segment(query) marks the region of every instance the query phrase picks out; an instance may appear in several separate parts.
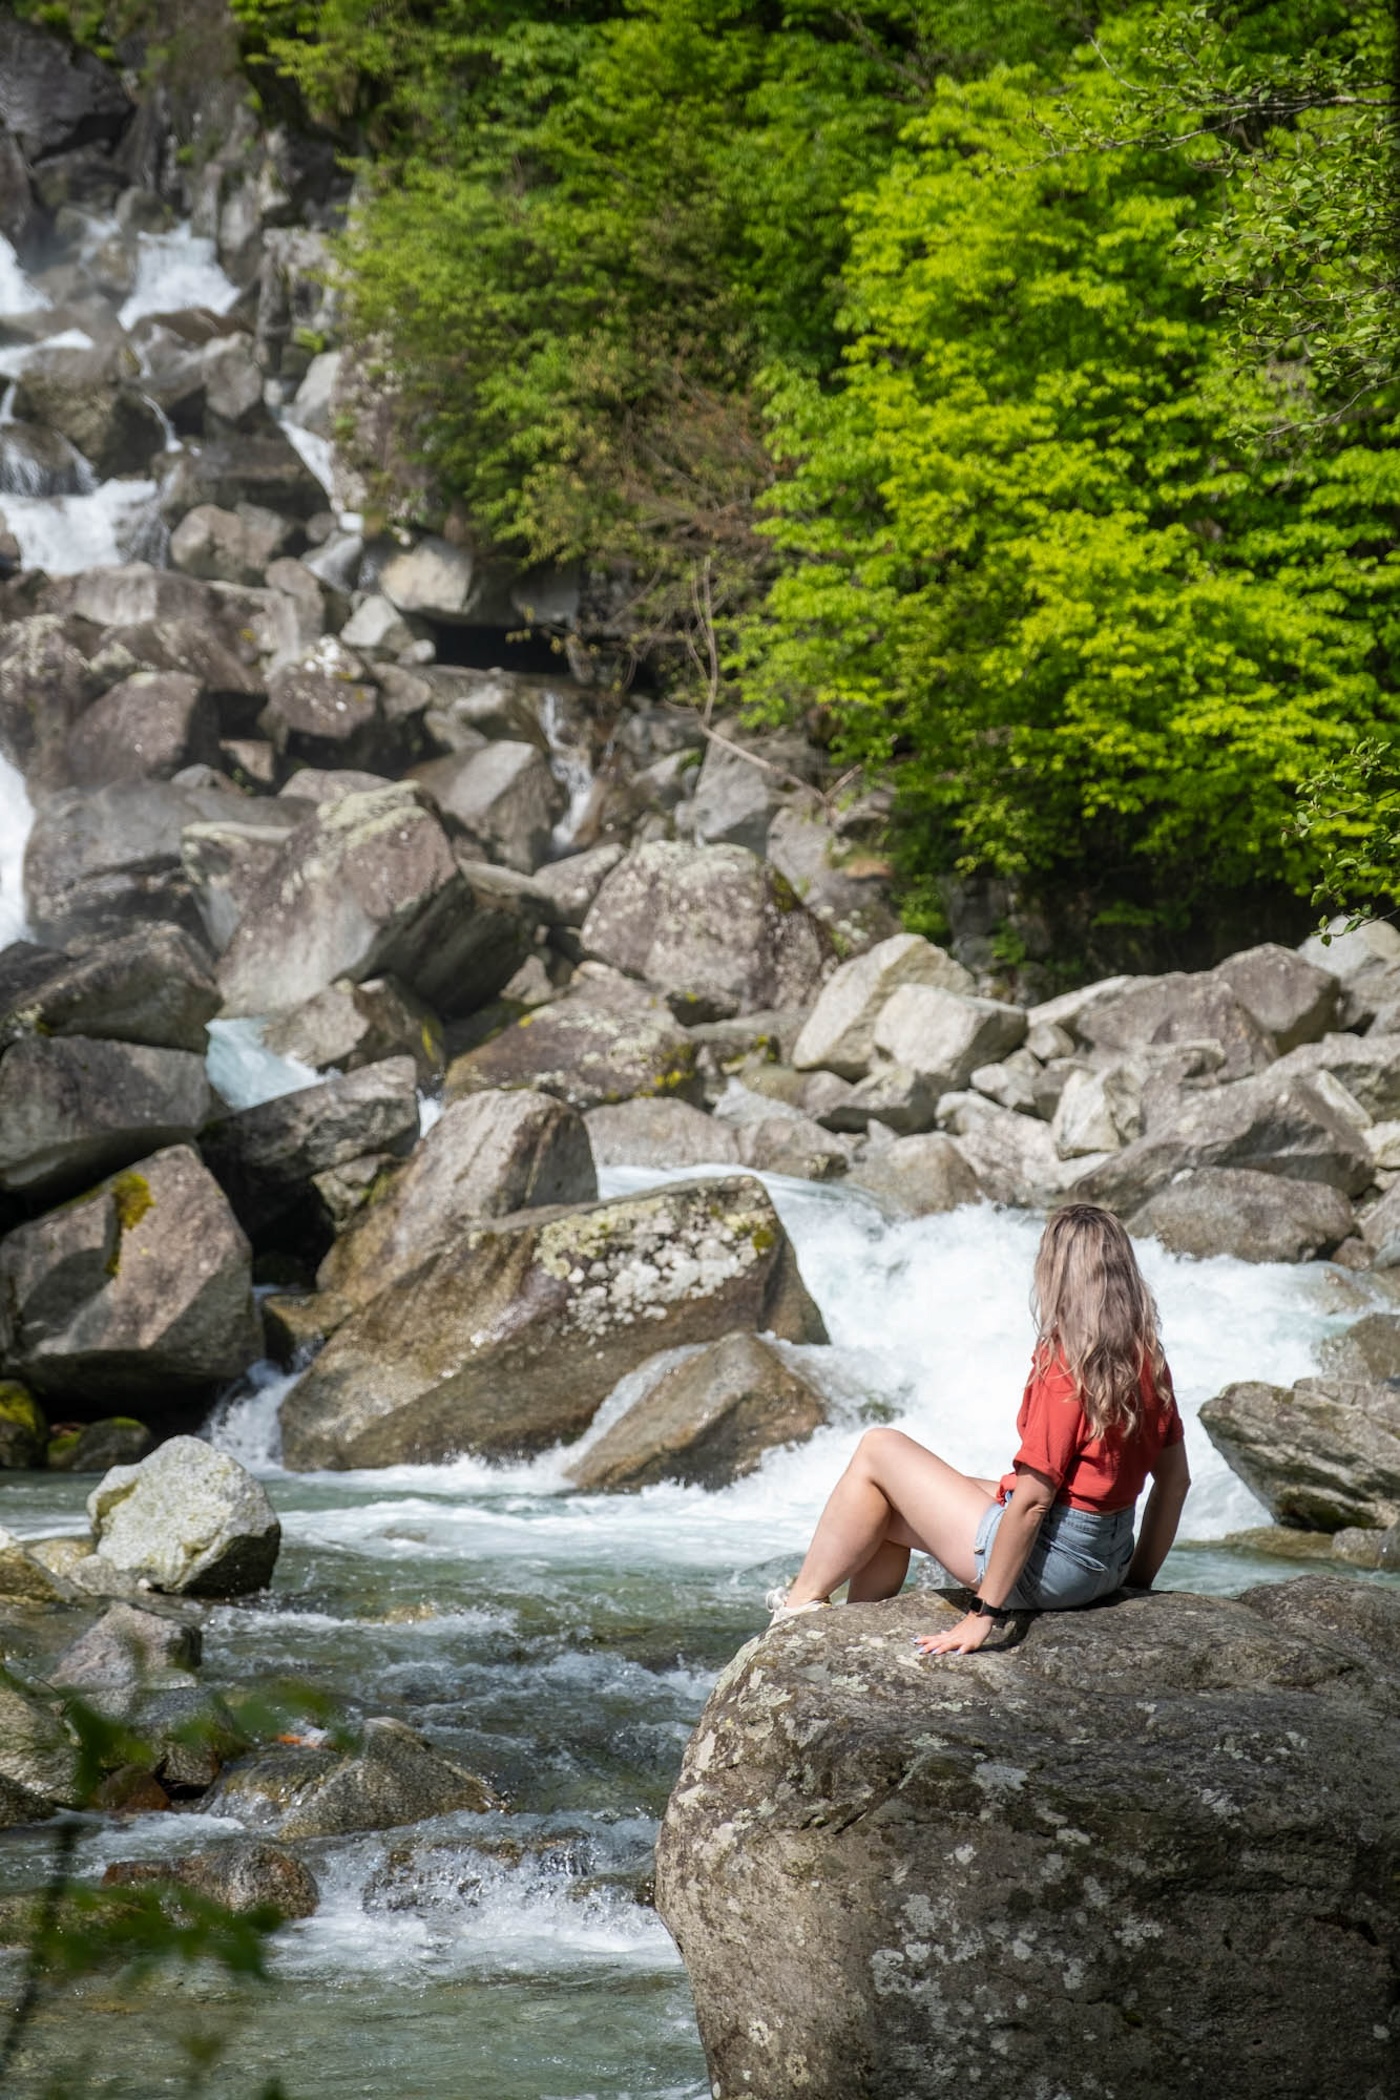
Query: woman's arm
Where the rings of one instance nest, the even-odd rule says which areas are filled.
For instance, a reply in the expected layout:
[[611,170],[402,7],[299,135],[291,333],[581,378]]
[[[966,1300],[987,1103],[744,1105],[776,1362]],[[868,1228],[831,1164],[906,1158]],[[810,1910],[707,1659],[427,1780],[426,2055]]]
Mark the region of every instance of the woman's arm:
[[1133,1557],[1125,1578],[1125,1587],[1150,1588],[1173,1544],[1190,1484],[1190,1477],[1184,1442],[1179,1441],[1163,1447],[1153,1468],[1153,1482]]
[[[1046,1513],[1052,1505],[1058,1488],[1051,1478],[1028,1467],[1018,1465],[1016,1484],[996,1533],[980,1589],[982,1601],[995,1607],[1003,1604],[1019,1579]],[[917,1645],[922,1653],[972,1652],[981,1647],[994,1628],[995,1622],[983,1614],[969,1614],[948,1632],[918,1638]]]

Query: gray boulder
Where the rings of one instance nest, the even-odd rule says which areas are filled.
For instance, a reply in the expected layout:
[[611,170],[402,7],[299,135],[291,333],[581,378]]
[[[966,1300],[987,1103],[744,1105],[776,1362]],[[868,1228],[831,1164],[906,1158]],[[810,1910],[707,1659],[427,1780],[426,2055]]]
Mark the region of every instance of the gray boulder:
[[[1062,1159],[1073,1160],[1118,1150],[1142,1135],[1144,1117],[1142,1069],[1131,1061],[1122,1061],[1097,1070],[1081,1069],[1065,1073],[1051,1120],[1051,1132],[1057,1152]],[[1038,1089],[1033,1089],[1035,1100],[1045,1098]]]
[[442,1076],[445,1060],[442,1026],[430,1008],[391,978],[378,978],[359,983],[339,979],[301,1006],[275,1017],[263,1033],[266,1047],[279,1055],[295,1058],[317,1070],[332,1067],[344,1073],[396,1056],[412,1056],[421,1086],[434,1085]]
[[113,1468],[88,1498],[87,1509],[95,1536],[95,1556],[126,1581],[166,1592],[217,1597],[243,1595],[267,1587],[280,1547],[280,1525],[262,1487],[236,1460],[191,1436],[172,1437],[139,1465]]
[[762,856],[766,854],[770,824],[790,783],[772,767],[729,745],[711,742],[706,747],[686,816],[686,831],[700,845],[730,844]]
[[[285,1786],[277,1834],[287,1840],[306,1840],[396,1827],[453,1812],[485,1813],[503,1806],[487,1782],[436,1752],[421,1735],[398,1720],[378,1716],[365,1721],[361,1746],[355,1756],[324,1759],[320,1771],[308,1760],[300,1785]],[[233,1804],[257,1792],[230,1774],[235,1783],[222,1789],[221,1800]]]
[[1200,1409],[1200,1423],[1229,1465],[1265,1503],[1277,1523],[1332,1533],[1351,1526],[1382,1530],[1400,1520],[1400,1392],[1392,1383],[1368,1384],[1330,1377],[1304,1379],[1288,1390],[1256,1382],[1232,1384]]
[[170,559],[176,568],[197,578],[251,585],[260,585],[269,566],[287,547],[295,531],[292,521],[274,512],[246,503],[231,512],[210,504],[199,505],[185,514],[170,537]]
[[305,522],[325,510],[326,492],[283,433],[275,427],[209,439],[202,444],[187,446],[174,462],[162,489],[162,506],[170,518],[181,516],[198,505],[211,505],[230,512],[245,503]]
[[1375,1384],[1400,1380],[1400,1314],[1376,1312],[1364,1315],[1341,1333],[1328,1338],[1323,1347],[1322,1360],[1329,1374],[1344,1380]]
[[531,743],[501,740],[488,743],[478,750],[462,752],[421,765],[415,772],[442,812],[450,832],[466,841],[473,856],[530,873],[548,857],[554,825],[564,812],[568,799],[541,752]]
[[593,1202],[597,1197],[596,1173],[584,1122],[575,1111],[550,1097],[523,1092],[481,1092],[450,1103],[409,1159],[387,1182],[330,1251],[317,1276],[320,1286],[361,1302],[369,1299],[445,1247],[474,1222],[544,1206]]
[[1036,1615],[968,1659],[922,1660],[910,1636],[953,1624],[958,1608],[926,1595],[814,1614],[747,1646],[721,1676],[688,1747],[657,1846],[657,1906],[684,1953],[713,2087],[783,2100],[851,2094],[866,2100],[934,2100],[989,2084],[988,2034],[997,2036],[995,2081],[1008,2095],[1108,2092],[1174,2100],[1187,2091],[1237,2100],[1340,2091],[1382,2095],[1389,2085],[1396,1904],[1373,1867],[1400,1839],[1400,1598],[1312,1577],[1231,1600],[1170,1593],[1122,1600],[1112,1608]]
[[308,655],[274,670],[268,680],[268,705],[259,719],[260,731],[271,740],[278,753],[313,767],[367,769],[379,775],[394,769],[396,736],[383,717],[376,688],[367,682],[364,664],[332,637],[323,637]]
[[832,962],[831,938],[775,871],[740,846],[695,847],[658,840],[635,848],[603,883],[583,925],[580,941],[586,954],[662,990],[683,1018],[703,1021],[814,1000]]
[[1275,1071],[1186,1097],[1177,1112],[1075,1182],[1076,1194],[1131,1215],[1182,1171],[1213,1167],[1242,1167],[1300,1181],[1317,1181],[1354,1197],[1368,1187],[1373,1171],[1363,1132],[1309,1078]]
[[603,881],[624,858],[626,849],[619,843],[611,843],[538,867],[534,876],[536,886],[552,903],[555,924],[571,928],[581,927]]
[[937,1075],[929,1075],[899,1063],[881,1062],[843,1096],[821,1106],[821,1122],[831,1130],[862,1133],[875,1123],[903,1137],[932,1130],[943,1091]]
[[80,1692],[89,1703],[109,1713],[121,1713],[131,1694],[140,1689],[191,1685],[202,1656],[202,1636],[197,1626],[119,1601],[112,1604],[96,1623],[64,1649],[47,1669],[48,1681],[63,1690]]
[[615,972],[587,964],[579,969],[567,994],[452,1061],[447,1078],[448,1099],[484,1089],[526,1087],[552,1094],[581,1111],[643,1095],[696,1100],[702,1091],[694,1044],[663,1001]]
[[1227,987],[1281,1054],[1324,1035],[1335,1023],[1340,985],[1335,973],[1276,943],[1265,943],[1227,958],[1210,973]]
[[13,134],[25,159],[31,162],[89,142],[119,140],[134,111],[117,75],[94,56],[48,31],[7,11],[0,19],[0,123]]
[[737,1177],[682,1184],[537,1220],[526,1217],[470,1228],[346,1321],[282,1403],[284,1461],[295,1470],[437,1460],[466,1451],[501,1456],[528,1453],[580,1435],[618,1379],[660,1349],[716,1339],[736,1329],[771,1331],[784,1340],[824,1341],[825,1329],[800,1277],[790,1244],[760,1184]]
[[[181,863],[181,835],[186,825],[247,815],[251,805],[231,785],[211,787],[143,779],[118,783],[90,793],[75,789],[47,796],[38,809],[24,857],[24,883],[29,918],[38,938],[61,945],[88,934],[105,938],[126,930],[124,922],[132,919],[172,921],[198,934],[201,926]],[[260,822],[269,804],[257,804]]]
[[0,1673],[0,1828],[46,1819],[62,1807],[80,1806],[76,1739],[58,1712]]
[[915,935],[897,934],[838,967],[823,988],[793,1050],[792,1062],[799,1070],[825,1069],[854,1082],[865,1076],[875,1059],[874,1029],[877,1018],[895,991],[904,985],[917,984],[957,993],[972,992],[972,975],[937,946]]
[[1224,1254],[1251,1261],[1300,1262],[1328,1256],[1356,1230],[1350,1201],[1336,1188],[1241,1168],[1207,1168],[1181,1176],[1162,1188],[1129,1220],[1129,1230],[1138,1237],[1154,1237],[1173,1252],[1200,1258]]
[[1058,1156],[1052,1135],[1043,1121],[1002,1108],[982,1095],[970,1092],[943,1096],[938,1107],[939,1126],[956,1137],[958,1148],[974,1174],[985,1196],[993,1202],[1032,1208],[1047,1206],[1073,1185],[1072,1177],[1086,1162],[1064,1163]]
[[770,1344],[751,1334],[736,1333],[708,1346],[670,1369],[567,1468],[569,1480],[582,1492],[634,1491],[667,1479],[714,1490],[756,1470],[769,1448],[806,1441],[828,1418],[824,1397]]
[[[271,874],[298,818],[297,810],[288,804],[261,802],[245,816],[240,810],[228,819],[187,825],[181,834],[180,861],[185,883],[205,937],[215,954],[222,955],[231,942],[257,889]],[[263,811],[269,811],[276,821],[260,822]]]
[[591,1109],[584,1118],[594,1159],[598,1167],[633,1166],[662,1170],[679,1170],[709,1164],[736,1165],[739,1161],[739,1143],[734,1127],[679,1099],[664,1097],[638,1098]]
[[205,1120],[212,1100],[202,1059],[188,1052],[76,1036],[48,1037],[33,1035],[14,1041],[0,1059],[0,1187],[35,1197],[54,1197],[151,1151],[192,1137]]
[[[226,436],[230,427],[252,430],[269,424],[264,405],[264,376],[257,363],[252,342],[240,332],[219,332],[204,341],[191,342],[176,329],[153,318],[141,332],[147,391],[169,417],[176,431],[183,436]],[[215,506],[199,504],[198,509],[209,510]]]
[[207,1043],[206,1025],[220,1009],[217,987],[198,946],[175,927],[150,925],[74,956],[20,942],[0,951],[0,1048],[26,1035],[95,1037],[204,1054]]
[[[0,1527],[0,1598],[7,1603],[36,1604],[45,1605],[70,1601],[73,1594],[67,1583],[21,1540],[8,1530]],[[0,1812],[3,1807],[3,1789],[0,1789]]]
[[983,1200],[977,1175],[953,1139],[939,1132],[906,1136],[861,1160],[849,1173],[849,1182],[873,1195],[885,1210],[896,1217],[916,1217],[940,1213]]
[[254,1240],[288,1221],[305,1205],[312,1177],[367,1154],[407,1153],[418,1135],[417,1074],[411,1058],[398,1056],[215,1120],[206,1129],[200,1144],[207,1165],[227,1194],[235,1214]]
[[190,1150],[180,1145],[142,1160],[77,1201],[13,1230],[0,1245],[0,1325],[8,1362],[38,1393],[89,1407],[97,1400],[205,1395],[217,1381],[237,1376],[259,1352],[259,1329],[252,1298],[250,1248],[217,1185]]
[[293,834],[275,866],[253,892],[219,969],[226,1012],[262,1015],[297,1005],[342,977],[356,981],[393,974],[440,1013],[459,1014],[485,1004],[510,978],[532,948],[539,912],[528,896],[483,872],[460,870],[443,828],[421,788],[404,783],[323,806]]
[[105,1473],[115,1465],[134,1464],[146,1456],[152,1448],[153,1436],[145,1424],[130,1416],[110,1416],[65,1430],[52,1436],[49,1441],[46,1464],[50,1472]]
[[1024,1009],[920,983],[905,983],[895,990],[880,1009],[872,1031],[876,1053],[885,1060],[921,1075],[939,1093],[964,1089],[976,1069],[1004,1058],[1023,1042],[1027,1026]]
[[1279,1062],[1278,1072],[1311,1076],[1327,1072],[1340,1081],[1364,1111],[1380,1121],[1400,1117],[1400,1034],[1371,1034],[1361,1037],[1346,1033],[1333,1033],[1300,1045]]
[[379,574],[379,587],[385,597],[401,612],[452,622],[464,620],[479,610],[484,590],[489,593],[488,572],[476,561],[470,549],[454,545],[438,537],[427,535],[415,546],[391,557]]
[[271,1911],[284,1920],[313,1916],[321,1900],[317,1883],[307,1867],[286,1849],[254,1840],[237,1840],[171,1859],[150,1859],[112,1862],[103,1873],[103,1888],[155,1886],[178,1892],[185,1889],[235,1916]]
[[788,1112],[745,1120],[739,1130],[739,1154],[742,1164],[758,1171],[811,1180],[826,1181],[845,1175],[854,1149],[852,1139],[830,1133],[818,1123],[798,1113]]
[[110,349],[43,347],[27,360],[15,390],[15,415],[58,431],[91,465],[99,479],[143,473],[165,446],[165,430],[158,412],[138,389],[136,369],[129,352]]
[[103,688],[103,678],[95,673],[65,620],[53,614],[39,614],[0,629],[0,752],[20,769],[36,798],[69,783],[67,741],[70,729]]
[[218,725],[214,710],[195,679],[181,672],[138,671],[111,689],[86,710],[68,736],[69,777],[76,786],[89,789],[142,778],[168,779],[189,764],[217,759]]
[[1149,1046],[1209,1040],[1220,1043],[1225,1054],[1221,1077],[1231,1081],[1264,1071],[1276,1054],[1272,1040],[1221,973],[1172,973],[1095,1001],[1079,1015],[1074,1028],[1079,1038],[1097,1049],[1124,1052]]
[[279,800],[322,807],[344,799],[347,795],[372,792],[394,785],[390,778],[355,768],[337,767],[328,769],[299,765],[279,791]]

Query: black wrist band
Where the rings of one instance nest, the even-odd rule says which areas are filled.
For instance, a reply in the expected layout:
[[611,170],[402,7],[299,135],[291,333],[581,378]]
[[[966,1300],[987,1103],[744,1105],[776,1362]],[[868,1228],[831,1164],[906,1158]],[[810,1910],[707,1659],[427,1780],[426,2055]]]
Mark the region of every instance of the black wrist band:
[[978,1595],[974,1595],[969,1614],[991,1618],[994,1622],[1001,1623],[1008,1619],[1011,1614],[1003,1607],[996,1607],[986,1602]]

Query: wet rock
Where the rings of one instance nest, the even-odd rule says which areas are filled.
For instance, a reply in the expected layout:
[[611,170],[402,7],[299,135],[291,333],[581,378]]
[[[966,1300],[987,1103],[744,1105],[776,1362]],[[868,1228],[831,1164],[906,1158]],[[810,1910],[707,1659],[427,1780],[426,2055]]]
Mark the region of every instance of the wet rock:
[[215,1382],[237,1375],[258,1352],[258,1326],[252,1300],[250,1249],[218,1186],[191,1150],[178,1145],[141,1160],[80,1199],[12,1231],[0,1245],[0,1321],[7,1333],[7,1361],[41,1395],[91,1407],[95,1401],[132,1398],[143,1402],[205,1396]]
[[153,1437],[146,1425],[133,1417],[113,1416],[56,1434],[48,1440],[47,1461],[48,1470],[79,1473],[104,1473],[114,1466],[134,1464],[146,1456],[152,1447]]
[[[248,1749],[248,1737],[221,1696],[195,1685],[175,1685],[134,1688],[126,1697],[122,1718],[127,1731],[140,1742],[146,1767],[169,1795],[188,1798],[205,1795],[217,1779],[224,1764]],[[80,1585],[88,1568],[109,1568],[109,1580],[126,1579],[96,1556],[73,1572]]]
[[162,493],[162,505],[169,517],[181,516],[197,506],[207,505],[234,512],[242,502],[297,520],[309,520],[325,507],[325,491],[280,430],[272,428],[187,446],[169,472]]
[[1308,1261],[1330,1255],[1355,1229],[1351,1204],[1340,1191],[1317,1182],[1303,1182],[1241,1168],[1208,1168],[1181,1176],[1156,1193],[1128,1222],[1134,1236],[1158,1238],[1170,1251],[1200,1258],[1223,1254],[1250,1261]]
[[442,812],[451,833],[466,840],[474,856],[530,873],[548,857],[554,825],[563,814],[568,800],[541,752],[532,744],[500,739],[479,749],[439,759],[418,768],[416,773]]
[[75,789],[49,796],[39,807],[25,854],[24,879],[29,916],[38,938],[59,945],[87,935],[105,938],[127,930],[125,920],[168,920],[198,933],[200,924],[181,865],[181,834],[186,825],[238,815],[250,806],[235,790],[144,780],[120,783],[89,793]]
[[739,1135],[739,1155],[743,1164],[758,1171],[817,1181],[828,1181],[844,1175],[851,1161],[852,1140],[828,1132],[814,1121],[797,1113],[759,1118],[742,1124]]
[[825,1399],[773,1346],[751,1334],[733,1334],[689,1357],[666,1373],[567,1469],[570,1481],[582,1492],[634,1491],[667,1479],[714,1490],[757,1469],[769,1448],[805,1441],[828,1419]]
[[49,31],[8,12],[0,18],[0,121],[14,136],[26,160],[32,161],[97,140],[117,141],[133,114],[133,106],[116,75],[91,53],[79,49]]
[[27,359],[15,391],[15,415],[56,430],[90,463],[99,479],[143,473],[165,444],[165,432],[159,414],[137,389],[135,372],[128,353],[109,350],[45,347]]
[[1180,1109],[1074,1184],[1081,1196],[1131,1215],[1182,1171],[1214,1167],[1241,1167],[1296,1180],[1319,1182],[1353,1196],[1366,1189],[1373,1172],[1363,1134],[1309,1078],[1275,1071],[1183,1098]]
[[131,1694],[139,1689],[191,1685],[202,1656],[202,1636],[197,1626],[117,1601],[82,1635],[68,1645],[48,1668],[48,1682],[63,1690],[81,1692],[89,1703],[108,1713],[122,1712]]
[[[71,1600],[72,1592],[65,1580],[29,1549],[29,1542],[22,1541],[6,1529],[0,1528],[0,1599],[26,1604],[53,1604]],[[3,1814],[3,1784],[0,1784],[0,1814]]]
[[1200,1408],[1200,1423],[1233,1471],[1259,1496],[1277,1522],[1330,1532],[1351,1526],[1382,1529],[1400,1520],[1400,1392],[1391,1384],[1367,1384],[1329,1377],[1303,1379],[1288,1390],[1258,1382],[1235,1383]]
[[411,1059],[398,1056],[224,1117],[209,1125],[200,1141],[205,1161],[223,1189],[243,1227],[255,1240],[293,1219],[306,1203],[311,1177],[368,1153],[408,1152],[418,1134],[416,1071]]
[[524,1092],[483,1092],[449,1103],[405,1165],[389,1175],[347,1232],[334,1245],[318,1273],[319,1285],[353,1300],[364,1302],[450,1243],[469,1224],[534,1208],[596,1201],[597,1178],[586,1129],[576,1112],[552,1098]]
[[[16,1379],[4,1378],[0,1380],[0,1470],[29,1470],[44,1466],[46,1461],[48,1430],[42,1409],[24,1384]],[[3,1316],[0,1316],[0,1338],[4,1332]]]
[[783,1340],[824,1341],[826,1331],[801,1279],[787,1237],[759,1183],[737,1178],[678,1185],[541,1219],[524,1218],[470,1228],[344,1323],[282,1404],[285,1463],[297,1470],[435,1460],[466,1451],[497,1455],[528,1453],[580,1435],[619,1378],[660,1349],[717,1339],[736,1329],[771,1331]]
[[442,1075],[446,1057],[441,1024],[431,1010],[390,977],[358,983],[339,979],[304,1005],[276,1017],[264,1031],[264,1045],[277,1055],[295,1058],[317,1070],[333,1067],[344,1073],[397,1056],[412,1056],[421,1086],[435,1085]]
[[954,1140],[943,1133],[928,1133],[899,1138],[881,1151],[868,1155],[850,1170],[849,1182],[873,1195],[886,1211],[897,1217],[915,1217],[940,1213],[983,1200],[979,1180]]
[[[780,2100],[858,2093],[872,2100],[931,2100],[987,2082],[989,2031],[998,2035],[996,2081],[1009,2095],[1064,2091],[1070,2064],[1092,2064],[1092,2083],[1143,2100],[1177,2100],[1184,2086],[1241,2100],[1272,2100],[1281,2091],[1383,2093],[1390,2075],[1395,1906],[1372,1864],[1400,1835],[1400,1711],[1395,1594],[1366,1592],[1380,1631],[1335,1636],[1322,1597],[1363,1587],[1308,1578],[1230,1600],[1161,1593],[1090,1611],[1031,1615],[1021,1633],[966,1660],[922,1662],[909,1636],[953,1623],[955,1610],[925,1595],[813,1615],[746,1647],[721,1676],[689,1747],[658,1843],[657,1906],[684,1953],[713,2086]],[[949,1984],[975,1967],[975,1987]]]
[[999,1060],[1018,1047],[1026,1032],[1026,1016],[1022,1009],[915,982],[898,987],[879,1011],[873,1030],[876,1053],[890,1062],[922,1075],[939,1093],[964,1089],[977,1067]]
[[295,532],[292,522],[277,513],[247,503],[230,512],[205,503],[186,513],[170,537],[170,559],[176,568],[194,577],[250,585],[260,584],[268,567],[290,543]]
[[223,1768],[205,1805],[212,1812],[235,1816],[260,1828],[274,1828],[302,1795],[310,1793],[343,1762],[343,1754],[328,1745],[292,1744],[263,1747]]
[[269,824],[237,815],[227,820],[187,825],[181,835],[180,856],[182,873],[204,934],[216,955],[223,954],[233,939],[254,894],[272,872],[296,822],[296,812],[287,805],[255,804],[258,815],[269,808],[278,821]]
[[793,1049],[792,1063],[800,1070],[821,1068],[853,1081],[865,1076],[875,1059],[874,1027],[878,1016],[895,991],[903,985],[918,984],[958,993],[971,992],[974,980],[966,970],[935,945],[915,935],[899,933],[838,968],[825,985]]
[[91,789],[116,782],[152,778],[168,779],[190,763],[211,762],[217,757],[218,725],[214,710],[196,681],[184,673],[137,672],[109,691],[86,710],[68,737],[69,774],[75,786]]
[[294,833],[278,863],[253,892],[220,967],[226,1012],[266,1014],[293,1007],[340,978],[362,981],[392,974],[439,1012],[454,1015],[482,1006],[507,982],[531,948],[538,916],[529,899],[482,874],[461,872],[441,824],[419,787],[405,783],[323,806]]
[[[230,430],[265,431],[271,426],[264,405],[264,378],[248,338],[236,332],[216,336],[201,344],[186,344],[172,332],[154,327],[145,339],[147,392],[167,413],[180,436],[226,437]],[[191,573],[221,575],[227,571],[192,567]],[[257,580],[250,576],[233,576],[231,580]]]
[[[9,422],[0,427],[0,494],[42,497],[85,494],[92,488],[94,476],[76,448],[56,431],[18,422]],[[0,156],[6,142],[0,138]]]
[[24,1691],[8,1677],[0,1673],[0,1828],[46,1819],[60,1807],[78,1807],[76,1742],[57,1710]]
[[1328,1540],[1335,1558],[1349,1565],[1368,1570],[1400,1571],[1400,1522],[1380,1531],[1356,1527],[1346,1527]]
[[1276,943],[1265,943],[1227,958],[1210,974],[1226,984],[1257,1025],[1269,1036],[1280,1054],[1323,1036],[1335,1023],[1340,983],[1333,972]]
[[422,1736],[397,1720],[376,1717],[365,1722],[360,1753],[338,1764],[320,1783],[299,1793],[282,1819],[279,1834],[288,1839],[303,1839],[389,1828],[456,1811],[486,1813],[503,1805],[486,1781],[435,1752]]
[[581,942],[586,954],[662,990],[680,1016],[700,1022],[815,999],[831,963],[830,937],[772,869],[739,846],[697,848],[659,841],[635,848],[604,881],[582,927]]
[[272,1911],[285,1920],[313,1916],[321,1899],[317,1883],[307,1867],[290,1852],[266,1843],[249,1840],[220,1845],[172,1859],[115,1861],[104,1871],[102,1887],[166,1886],[190,1891],[236,1916]]
[[55,1037],[27,1036],[13,1043],[0,1060],[0,1187],[34,1197],[55,1197],[163,1145],[175,1144],[194,1135],[206,1118],[211,1099],[202,1059],[186,1052],[75,1036]]
[[566,995],[452,1061],[447,1076],[448,1099],[488,1088],[527,1087],[554,1095],[580,1111],[640,1096],[695,1100],[702,1091],[694,1044],[663,1001],[618,974],[595,965],[583,965]]
[[682,1100],[661,1097],[634,1099],[591,1109],[585,1118],[590,1144],[597,1167],[634,1166],[674,1171],[707,1164],[736,1165],[739,1161],[739,1144],[735,1129]]
[[535,885],[548,896],[553,906],[555,922],[570,929],[581,927],[603,881],[624,858],[626,849],[620,844],[611,843],[538,867],[534,876]]
[[261,1590],[270,1580],[280,1547],[280,1526],[262,1486],[233,1458],[192,1437],[179,1436],[169,1440],[138,1465],[114,1468],[88,1498],[87,1507],[96,1540],[94,1555],[122,1577],[164,1591],[198,1596],[229,1597]]
[[206,961],[194,942],[174,927],[150,925],[74,956],[20,942],[0,951],[0,1048],[29,1034],[47,1037],[85,1036],[203,1054],[207,1045],[206,1024],[219,1010],[219,994]]

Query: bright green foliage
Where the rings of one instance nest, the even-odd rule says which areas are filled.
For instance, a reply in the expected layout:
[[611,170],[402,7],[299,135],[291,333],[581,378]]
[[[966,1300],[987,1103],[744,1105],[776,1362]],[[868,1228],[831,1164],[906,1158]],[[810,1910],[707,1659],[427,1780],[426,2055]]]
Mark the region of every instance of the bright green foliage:
[[[856,207],[846,320],[852,337],[843,383],[833,392],[796,375],[778,393],[772,438],[791,469],[771,500],[773,539],[785,558],[764,622],[747,639],[749,671],[770,712],[821,705],[850,755],[900,762],[906,868],[993,869],[1042,899],[1083,899],[1096,919],[1186,929],[1221,892],[1309,891],[1314,864],[1292,821],[1297,783],[1366,728],[1389,723],[1400,570],[1394,557],[1400,459],[1388,424],[1285,453],[1251,452],[1230,433],[1268,402],[1262,380],[1251,402],[1225,356],[1188,238],[1214,203],[1209,180],[1187,154],[1093,150],[1047,158],[1030,75],[1003,73],[984,83],[942,87],[885,178]],[[1096,57],[1086,54],[1071,76],[1088,131],[1111,127],[1115,81]]]
[[1295,825],[1321,868],[1312,901],[1323,909],[1324,925],[1332,912],[1346,910],[1352,927],[1375,915],[1393,916],[1400,903],[1400,764],[1395,745],[1368,737],[1304,783]]

